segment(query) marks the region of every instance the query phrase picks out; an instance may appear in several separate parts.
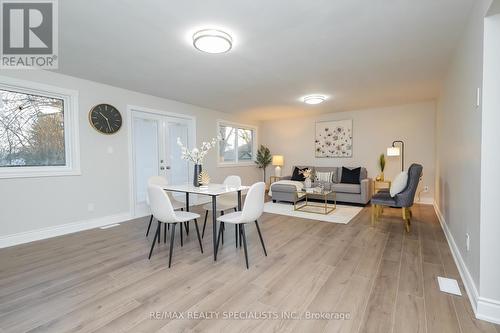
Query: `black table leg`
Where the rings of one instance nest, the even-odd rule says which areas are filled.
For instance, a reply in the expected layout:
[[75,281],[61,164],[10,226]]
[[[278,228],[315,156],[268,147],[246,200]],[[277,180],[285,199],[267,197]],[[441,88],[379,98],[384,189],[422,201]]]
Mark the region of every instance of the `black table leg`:
[[[186,207],[185,211],[188,212],[189,212],[189,192],[186,192]],[[184,223],[184,224],[186,231],[186,235],[190,234],[189,233],[189,223]]]
[[237,190],[238,198],[238,211],[241,211],[242,207],[242,201],[241,194],[241,190],[239,190],[238,192]]
[[216,196],[214,195],[212,195],[212,210],[213,230],[213,241],[214,257],[214,261],[216,261],[216,244],[217,228],[216,221],[217,217],[216,204]]

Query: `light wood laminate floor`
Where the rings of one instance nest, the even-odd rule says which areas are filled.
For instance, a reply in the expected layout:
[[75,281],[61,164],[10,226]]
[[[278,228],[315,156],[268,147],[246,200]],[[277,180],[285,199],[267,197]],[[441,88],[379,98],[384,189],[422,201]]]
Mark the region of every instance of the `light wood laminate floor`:
[[[462,297],[446,295],[438,291],[436,280],[438,275],[461,279],[432,206],[416,204],[411,234],[404,233],[399,210],[385,209],[383,217],[375,227],[370,227],[370,208],[365,208],[348,226],[269,214],[262,216],[261,225],[269,256],[264,256],[254,225],[247,226],[250,268],[245,270],[243,250],[235,248],[233,226],[227,227],[223,246],[217,262],[213,262],[210,223],[203,241],[205,253],[200,253],[193,226],[187,240],[181,249],[178,234],[171,268],[167,269],[168,247],[162,242],[155,250],[151,260],[146,259],[154,231],[145,239],[147,219],[138,219],[107,230],[96,229],[0,250],[0,332],[299,332],[464,332],[483,332],[500,333],[497,326],[475,319],[461,281]],[[186,318],[169,318],[165,312],[178,312],[184,314],[226,315],[247,310],[247,315],[286,314],[294,316],[307,313],[347,313],[351,318],[344,320],[301,320],[285,319],[253,320]],[[160,312],[160,318],[151,318],[153,312]]]

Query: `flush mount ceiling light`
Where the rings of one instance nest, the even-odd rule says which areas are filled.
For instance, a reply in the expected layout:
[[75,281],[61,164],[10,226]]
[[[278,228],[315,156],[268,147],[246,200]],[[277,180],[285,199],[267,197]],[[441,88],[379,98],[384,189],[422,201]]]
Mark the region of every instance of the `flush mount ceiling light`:
[[233,41],[231,36],[227,33],[223,31],[215,29],[204,29],[200,30],[193,34],[193,44],[195,48],[203,52],[215,54],[229,52],[227,51],[231,50]]
[[320,95],[310,95],[303,97],[303,102],[307,104],[314,105],[319,104],[325,101],[326,100],[326,96]]

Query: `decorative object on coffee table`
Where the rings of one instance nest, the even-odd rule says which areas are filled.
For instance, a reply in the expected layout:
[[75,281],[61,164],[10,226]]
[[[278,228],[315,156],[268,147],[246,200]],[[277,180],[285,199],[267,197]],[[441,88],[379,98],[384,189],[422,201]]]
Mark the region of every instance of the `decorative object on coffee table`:
[[255,162],[257,165],[257,167],[263,170],[264,182],[266,181],[266,167],[270,165],[272,161],[272,157],[271,153],[269,149],[263,145],[261,145],[258,150]]
[[[404,171],[404,142],[400,140],[395,140],[394,142],[393,140],[392,146],[387,148],[387,156],[394,157],[401,156],[401,171]],[[398,143],[401,145],[401,149],[395,145]]]
[[312,179],[311,181],[312,175],[312,169],[307,168],[307,169],[300,171],[300,173],[304,176],[305,180],[304,181],[304,185],[306,188],[310,188],[312,185]]
[[284,164],[284,157],[281,155],[273,155],[272,160],[272,165],[275,166],[276,166],[275,171],[275,176],[277,177],[281,177],[281,168]]
[[220,136],[216,136],[218,137],[214,138],[209,142],[203,142],[200,149],[194,148],[191,150],[184,146],[180,138],[177,138],[177,143],[181,149],[181,158],[184,160],[190,161],[194,163],[193,184],[196,188],[200,186],[199,180],[199,176],[202,171],[202,167],[203,161],[209,150],[213,148],[217,143],[220,139]]
[[315,146],[315,157],[320,158],[345,157],[352,157],[352,120],[342,120],[338,121],[332,121],[318,122],[316,123]]

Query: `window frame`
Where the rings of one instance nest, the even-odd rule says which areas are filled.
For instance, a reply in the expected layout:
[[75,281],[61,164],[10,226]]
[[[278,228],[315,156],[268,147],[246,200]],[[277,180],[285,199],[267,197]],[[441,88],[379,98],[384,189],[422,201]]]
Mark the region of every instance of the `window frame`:
[[0,89],[22,93],[50,97],[64,100],[64,126],[65,148],[65,157],[66,165],[62,166],[29,166],[7,167],[0,167],[0,179],[8,178],[47,177],[81,175],[80,162],[79,139],[78,102],[78,91],[28,81],[20,80],[4,76],[0,76]]
[[[237,144],[235,147],[236,156],[235,157],[235,161],[222,162],[220,158],[220,154],[221,146],[219,141],[217,145],[217,163],[218,167],[227,167],[250,166],[255,166],[255,164],[257,149],[258,127],[251,125],[244,124],[238,123],[222,120],[217,120],[217,134],[220,134],[220,127],[223,126],[232,127],[238,129],[250,130],[253,131],[252,154],[252,160],[239,161],[238,158],[239,153]],[[238,135],[236,131],[236,139],[237,141]]]

